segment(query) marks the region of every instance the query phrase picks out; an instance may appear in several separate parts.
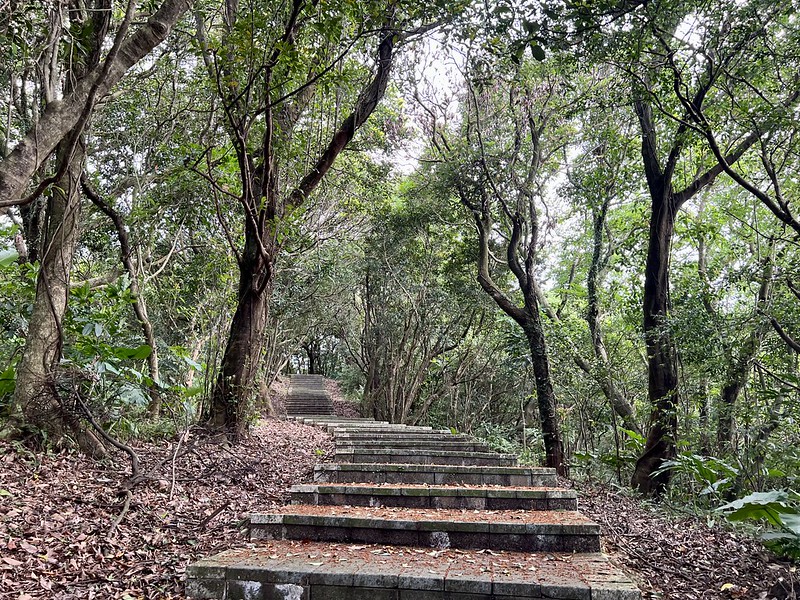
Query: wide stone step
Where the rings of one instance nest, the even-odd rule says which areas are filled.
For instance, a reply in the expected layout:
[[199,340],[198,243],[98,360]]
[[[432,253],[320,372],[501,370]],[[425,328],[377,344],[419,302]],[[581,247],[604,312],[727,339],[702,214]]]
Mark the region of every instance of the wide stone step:
[[335,440],[338,453],[353,450],[353,452],[370,453],[376,449],[420,450],[441,450],[477,453],[485,453],[490,452],[490,448],[485,444],[473,441],[453,440],[425,440],[385,439],[379,436],[372,440]]
[[336,415],[318,414],[297,416],[293,420],[301,421],[303,424],[312,425],[326,425],[331,426],[338,425],[347,426],[368,427],[372,425],[391,425],[387,422],[383,421],[376,421],[369,419],[340,417]]
[[324,428],[329,432],[335,435],[347,435],[364,436],[366,437],[377,434],[402,435],[453,435],[447,430],[435,430],[430,428],[374,424],[367,426],[358,425],[354,426],[338,424],[324,424],[316,423],[315,426]]
[[286,539],[354,543],[379,543],[395,545],[466,549],[470,548],[532,552],[600,552],[600,527],[576,511],[463,511],[439,509],[426,510],[403,508],[293,505],[265,514],[250,515],[249,528],[251,540],[275,540]]
[[376,430],[362,431],[355,433],[337,428],[334,432],[334,438],[338,441],[340,440],[344,442],[350,441],[373,440],[377,439],[384,440],[430,441],[437,440],[466,441],[475,442],[475,438],[461,434],[452,434],[448,432],[443,432],[430,430],[426,431],[380,430]]
[[501,454],[489,452],[472,452],[441,450],[379,449],[337,448],[334,455],[334,460],[338,462],[363,463],[427,464],[450,465],[499,466],[513,466],[517,464],[517,456],[512,454]]
[[320,464],[315,467],[314,481],[318,483],[354,483],[454,485],[540,487],[556,487],[558,483],[556,472],[552,469],[539,467],[444,465],[401,464],[381,463],[353,463],[349,464]]
[[290,489],[292,504],[406,507],[427,509],[510,510],[577,510],[577,495],[574,491],[554,488],[467,486],[387,485],[361,484],[333,485],[318,484],[314,485],[295,485]]
[[428,548],[397,548],[382,546],[283,541],[272,541],[256,548],[229,550],[212,558],[200,561],[187,568],[187,595],[196,599],[237,600],[248,599],[357,600],[497,600],[558,598],[564,600],[639,600],[640,594],[629,578],[598,553],[574,554],[550,553],[546,555],[513,552],[433,551]]

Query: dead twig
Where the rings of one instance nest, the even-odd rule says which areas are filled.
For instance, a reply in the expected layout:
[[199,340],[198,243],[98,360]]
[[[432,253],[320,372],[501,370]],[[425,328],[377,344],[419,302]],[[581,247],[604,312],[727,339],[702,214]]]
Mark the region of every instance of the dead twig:
[[169,500],[172,501],[174,496],[174,492],[176,481],[176,465],[178,453],[181,447],[181,444],[187,439],[189,432],[188,428],[184,430],[179,438],[172,456],[171,467],[171,480],[169,492]]
[[198,529],[202,529],[212,520],[229,506],[230,506],[230,501],[227,501],[224,503],[215,510],[207,517],[202,520],[198,525]]
[[122,509],[119,514],[114,520],[111,527],[106,535],[106,539],[111,539],[117,528],[129,510],[133,495],[130,489],[124,491],[125,499]]

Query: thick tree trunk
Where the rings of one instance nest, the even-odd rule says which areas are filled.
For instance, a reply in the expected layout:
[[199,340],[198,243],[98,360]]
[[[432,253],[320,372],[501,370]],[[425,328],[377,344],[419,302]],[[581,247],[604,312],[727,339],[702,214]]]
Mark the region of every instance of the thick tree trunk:
[[567,475],[562,441],[558,419],[556,397],[553,389],[548,354],[540,315],[537,310],[531,316],[527,324],[523,327],[529,346],[536,385],[537,403],[545,450],[545,466],[556,469],[561,476]]
[[70,273],[76,244],[78,239],[81,208],[80,179],[84,154],[82,138],[74,150],[72,157],[62,154],[69,149],[59,150],[59,160],[69,160],[70,164],[48,199],[46,224],[35,298],[22,358],[17,369],[17,381],[12,403],[12,424],[19,429],[32,425],[57,443],[67,435],[73,436],[84,451],[95,456],[103,456],[104,448],[97,438],[83,427],[77,410],[60,397],[57,385],[57,368],[62,356],[63,332],[63,319],[68,305]]
[[644,452],[637,462],[632,479],[632,485],[646,495],[661,495],[670,481],[671,472],[667,470],[655,476],[655,472],[668,460],[673,459],[676,455],[678,388],[678,368],[677,357],[667,321],[670,306],[669,297],[669,271],[671,242],[674,230],[676,209],[670,193],[654,194],[646,266],[644,292],[644,329],[648,360],[648,393],[652,406],[651,419]]
[[[241,123],[235,118],[229,123],[232,138],[237,149],[243,192],[242,202],[245,210],[245,248],[239,260],[240,274],[238,300],[220,370],[204,420],[211,428],[224,430],[231,439],[238,440],[246,433],[251,401],[256,389],[263,348],[263,338],[272,286],[277,248],[273,238],[278,220],[288,207],[298,208],[316,188],[360,127],[365,123],[384,95],[390,74],[397,33],[389,23],[380,33],[376,73],[359,96],[351,114],[345,118],[314,165],[296,187],[284,197],[280,197],[278,182],[278,160],[274,150],[276,142],[283,136],[284,140],[291,136],[291,125],[277,133],[273,127],[273,108],[268,106],[263,118],[267,125],[262,145],[263,160],[259,165],[243,142],[248,134],[240,129]],[[287,26],[287,40],[294,37],[296,11]],[[277,61],[281,50],[277,50],[273,58]],[[231,105],[227,109],[234,112],[237,107]]]
[[274,263],[273,255],[262,252],[259,237],[248,220],[245,250],[241,260],[237,307],[232,320],[228,339],[208,410],[204,420],[212,429],[223,430],[231,440],[241,440],[247,433],[249,410],[258,387],[258,374],[261,363],[264,333],[267,321],[268,301],[270,296]]

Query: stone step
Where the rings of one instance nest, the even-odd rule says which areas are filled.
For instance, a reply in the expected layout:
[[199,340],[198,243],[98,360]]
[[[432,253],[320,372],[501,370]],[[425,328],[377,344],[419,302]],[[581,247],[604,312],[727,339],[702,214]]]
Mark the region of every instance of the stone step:
[[469,441],[474,442],[475,438],[461,434],[452,434],[448,432],[434,431],[393,430],[381,431],[372,430],[365,432],[363,431],[356,433],[349,431],[343,431],[339,428],[334,431],[334,436],[336,440],[349,441],[372,440],[376,439],[387,440],[410,440],[427,441],[436,440]]
[[486,453],[491,451],[487,444],[473,441],[453,440],[427,440],[385,439],[379,436],[372,440],[363,440],[347,441],[335,440],[337,451],[344,452],[351,449],[355,452],[369,453],[376,449],[421,450],[441,450],[477,453]]
[[341,449],[337,448],[334,455],[335,462],[361,463],[427,464],[450,465],[493,466],[513,466],[517,464],[517,456],[512,454],[501,454],[490,452],[472,452],[441,450],[387,449],[367,449],[347,448]]
[[272,541],[255,548],[229,550],[212,558],[200,561],[187,568],[187,595],[195,599],[234,600],[253,599],[318,600],[500,600],[557,598],[564,600],[639,600],[640,594],[629,578],[615,567],[602,554],[535,554],[510,552],[432,551],[428,548],[396,548],[381,546],[282,541]]
[[340,428],[352,432],[357,433],[363,430],[364,427],[380,427],[398,431],[431,431],[452,433],[450,429],[435,429],[429,426],[396,424],[374,421],[364,422],[366,423],[349,422],[341,423]]
[[422,546],[442,549],[447,548],[504,550],[526,552],[600,552],[600,527],[576,511],[460,511],[456,510],[334,506],[292,505],[266,514],[251,514],[249,522],[250,540],[276,540],[285,539],[353,543],[376,543],[407,546]]
[[387,422],[383,421],[375,421],[370,419],[350,418],[340,417],[336,415],[305,415],[295,419],[303,422],[303,424],[312,425],[334,425],[339,424],[343,426],[347,426],[368,427],[374,424],[381,425],[391,425]]
[[354,483],[452,485],[542,487],[555,487],[559,484],[554,469],[538,467],[508,467],[486,466],[404,464],[378,463],[351,463],[349,464],[320,464],[315,467],[314,478],[315,483]]
[[363,484],[331,485],[322,484],[293,486],[290,491],[293,504],[406,507],[413,508],[484,510],[578,510],[577,495],[574,491],[554,488],[467,486],[385,485]]
[[321,427],[336,435],[340,434],[345,435],[368,436],[378,434],[403,435],[453,435],[447,430],[436,430],[429,428],[414,428],[406,426],[384,425],[379,424],[364,426],[343,426],[340,424],[321,424],[317,423],[316,426]]

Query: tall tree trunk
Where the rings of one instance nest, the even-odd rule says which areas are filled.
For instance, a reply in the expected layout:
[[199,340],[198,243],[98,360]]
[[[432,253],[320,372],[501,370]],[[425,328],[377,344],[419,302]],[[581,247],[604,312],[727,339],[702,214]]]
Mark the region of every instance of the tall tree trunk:
[[239,265],[240,271],[237,307],[232,320],[229,335],[209,408],[205,418],[206,423],[214,429],[224,430],[230,439],[239,440],[246,434],[250,404],[257,390],[258,376],[263,348],[263,336],[267,321],[268,302],[271,290],[273,261],[272,255],[265,255],[257,243],[258,235],[252,231],[247,231],[254,226],[249,221],[246,230],[246,245]]
[[678,368],[677,355],[667,321],[670,306],[669,295],[669,276],[670,252],[677,208],[671,194],[662,188],[659,193],[652,194],[652,208],[644,287],[644,330],[648,361],[648,394],[652,407],[649,429],[643,454],[637,461],[632,478],[632,485],[646,495],[660,495],[669,483],[671,474],[668,469],[654,476],[665,460],[670,460],[676,456],[678,388]]
[[[516,275],[524,283],[522,291],[524,300],[524,307],[518,306],[507,297],[492,279],[489,267],[489,248],[490,236],[493,230],[491,216],[487,211],[482,214],[473,214],[479,236],[479,253],[477,262],[478,280],[481,286],[500,308],[522,328],[528,342],[536,384],[537,400],[545,447],[546,465],[557,470],[559,474],[566,475],[566,468],[557,411],[557,402],[553,388],[546,343],[535,284],[531,270],[525,275]],[[515,221],[512,244],[519,235],[520,221]],[[509,244],[510,263],[517,265],[514,249]],[[515,273],[521,273],[520,268],[515,268]]]
[[[643,304],[643,324],[648,362],[648,397],[652,408],[649,429],[643,455],[638,459],[631,481],[632,486],[647,495],[656,496],[664,492],[671,478],[670,470],[666,470],[654,476],[664,462],[676,457],[678,389],[678,363],[676,350],[669,330],[670,290],[669,279],[670,253],[677,213],[681,206],[701,190],[711,185],[724,168],[736,162],[758,138],[752,134],[745,136],[723,160],[699,175],[680,191],[675,191],[673,187],[674,174],[689,131],[685,123],[679,124],[675,132],[672,145],[662,166],[660,159],[655,125],[650,104],[642,97],[637,97],[634,103],[641,130],[641,154],[651,201],[651,209]],[[696,92],[694,105],[699,109],[712,81],[705,81]]]
[[[284,103],[285,112],[277,117],[284,124],[277,133],[274,126],[273,106],[267,106],[264,116],[266,128],[262,142],[263,159],[259,165],[242,140],[247,140],[247,133],[241,130],[241,121],[235,116],[229,124],[237,151],[243,188],[242,202],[245,212],[245,248],[239,260],[240,273],[237,305],[218,376],[204,421],[211,428],[224,430],[232,440],[240,439],[246,432],[249,409],[261,366],[264,330],[266,325],[277,251],[274,237],[280,219],[287,209],[299,207],[316,188],[330,170],[336,159],[373,112],[384,95],[391,71],[395,43],[399,37],[394,27],[393,17],[389,17],[384,29],[379,34],[376,72],[359,96],[351,114],[344,119],[315,163],[294,189],[281,198],[278,186],[279,158],[275,151],[276,142],[291,139],[291,129],[299,114],[289,117],[290,107]],[[295,10],[286,26],[286,40],[294,40],[299,12]],[[277,48],[271,60],[276,63],[282,50]],[[226,111],[231,115],[240,108],[232,104]],[[295,9],[303,5],[295,2]]]
[[57,368],[62,356],[63,333],[62,326],[68,304],[70,273],[76,244],[78,239],[81,208],[80,184],[85,148],[81,137],[70,156],[71,144],[63,143],[58,153],[59,161],[69,161],[69,165],[48,199],[47,218],[34,303],[22,358],[17,369],[17,381],[12,403],[12,425],[22,428],[30,425],[42,431],[52,440],[59,441],[66,435],[72,435],[84,451],[95,456],[104,456],[104,448],[98,439],[83,427],[78,411],[59,395]]
[[557,403],[553,388],[548,355],[541,317],[537,309],[532,314],[527,324],[523,326],[529,346],[536,385],[537,403],[545,450],[545,465],[557,470],[560,475],[566,476],[566,465],[564,459],[564,453],[557,412]]

